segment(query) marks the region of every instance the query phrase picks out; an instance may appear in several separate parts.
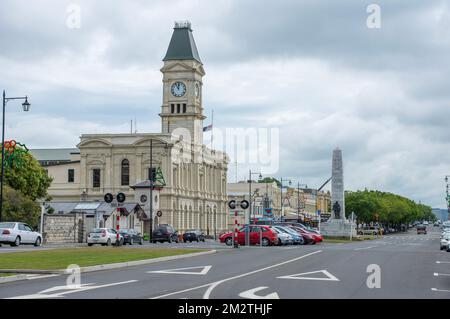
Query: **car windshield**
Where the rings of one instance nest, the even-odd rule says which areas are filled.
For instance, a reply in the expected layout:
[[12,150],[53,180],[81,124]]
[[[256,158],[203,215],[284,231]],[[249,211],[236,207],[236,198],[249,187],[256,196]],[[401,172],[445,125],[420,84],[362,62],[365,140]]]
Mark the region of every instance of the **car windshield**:
[[104,229],[98,228],[96,228],[92,230],[91,233],[100,233],[104,232]]
[[16,223],[11,223],[3,222],[5,223],[0,223],[0,228],[5,228],[10,229],[14,228],[15,224]]

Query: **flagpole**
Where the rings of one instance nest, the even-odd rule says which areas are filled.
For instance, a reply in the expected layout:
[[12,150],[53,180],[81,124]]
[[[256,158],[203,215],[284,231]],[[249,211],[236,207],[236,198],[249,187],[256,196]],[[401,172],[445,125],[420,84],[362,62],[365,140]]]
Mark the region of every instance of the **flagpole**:
[[213,138],[214,122],[214,111],[212,108],[211,125],[211,149],[213,149]]

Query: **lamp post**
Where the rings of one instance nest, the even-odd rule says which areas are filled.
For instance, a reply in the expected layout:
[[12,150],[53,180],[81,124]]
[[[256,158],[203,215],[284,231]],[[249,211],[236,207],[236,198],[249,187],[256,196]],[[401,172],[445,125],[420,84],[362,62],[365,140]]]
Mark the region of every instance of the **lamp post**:
[[284,179],[281,176],[280,181],[280,200],[281,198],[280,207],[280,217],[284,216],[283,215],[283,191],[282,193],[283,187],[283,181],[285,181],[289,183],[290,186],[292,183],[293,182],[289,179],[282,180]]
[[297,188],[297,222],[300,222],[300,187],[303,186],[306,188],[307,188],[307,185],[305,184],[300,184],[298,181]]
[[[447,210],[450,214],[450,201],[449,186],[449,179],[450,175],[446,175],[445,177],[446,187],[446,200],[447,206]],[[450,215],[448,217],[449,221],[450,219]]]
[[[249,215],[247,216],[248,224],[249,226],[251,223],[253,213],[252,212],[252,176],[258,174],[259,174],[259,178],[262,179],[262,174],[259,172],[252,172],[250,168],[249,171],[249,181],[248,179],[249,187],[249,208],[247,214]],[[249,234],[249,227],[246,227],[246,239],[245,237],[246,246],[250,245]]]
[[4,157],[5,151],[4,147],[5,127],[5,110],[7,102],[11,100],[26,100],[22,103],[23,111],[28,112],[30,108],[30,104],[27,99],[27,96],[23,97],[11,97],[7,98],[6,95],[5,90],[3,90],[3,107],[2,130],[2,154],[1,165],[0,188],[0,222],[2,221],[3,209],[3,191],[4,169]]

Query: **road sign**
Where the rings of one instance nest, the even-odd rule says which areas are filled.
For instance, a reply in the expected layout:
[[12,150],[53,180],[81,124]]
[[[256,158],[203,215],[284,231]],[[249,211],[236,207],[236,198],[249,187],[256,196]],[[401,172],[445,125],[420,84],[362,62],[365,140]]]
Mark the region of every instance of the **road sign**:
[[104,200],[106,203],[110,203],[112,202],[114,198],[112,194],[110,193],[108,193],[104,195]]
[[158,210],[156,215],[159,217],[163,216],[162,215],[162,211],[159,210],[159,212]]
[[120,203],[121,203],[125,202],[126,198],[125,194],[123,193],[118,193],[116,199],[117,197],[117,201]]
[[246,200],[242,200],[239,205],[243,210],[246,210],[249,206],[249,202]]
[[243,200],[239,202],[234,201],[236,200],[232,200],[228,202],[228,207],[232,210],[236,210],[234,209],[240,210],[244,210],[248,209],[249,205],[249,203],[247,200]]

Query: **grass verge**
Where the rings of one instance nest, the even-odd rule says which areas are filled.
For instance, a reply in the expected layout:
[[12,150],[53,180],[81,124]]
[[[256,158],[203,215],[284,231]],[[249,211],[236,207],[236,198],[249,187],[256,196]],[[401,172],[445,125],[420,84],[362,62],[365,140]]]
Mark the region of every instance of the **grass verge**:
[[0,259],[0,269],[31,269],[50,270],[63,269],[72,264],[76,264],[82,267],[141,260],[199,252],[205,250],[197,249],[174,249],[152,248],[129,248],[125,249],[118,247],[92,247],[88,248],[57,249],[44,251],[28,252],[2,253]]
[[370,240],[373,238],[365,237],[353,237],[351,241],[348,237],[328,237],[324,236],[324,242],[329,243],[346,243],[357,242],[366,240]]

